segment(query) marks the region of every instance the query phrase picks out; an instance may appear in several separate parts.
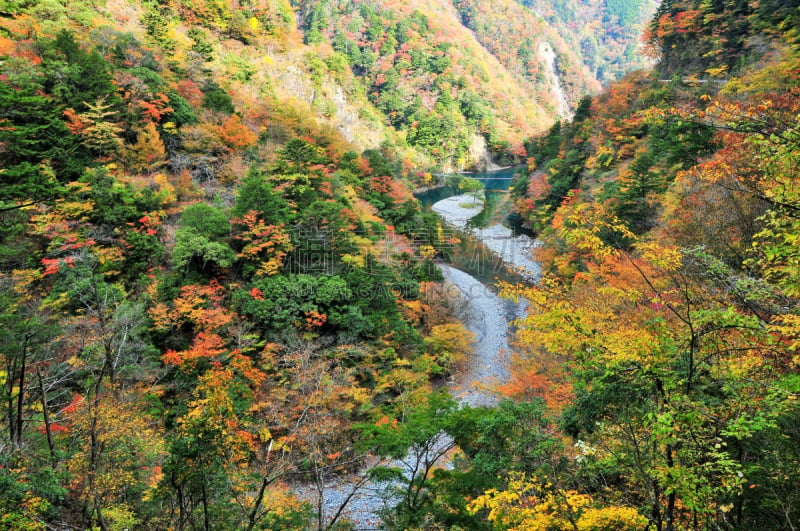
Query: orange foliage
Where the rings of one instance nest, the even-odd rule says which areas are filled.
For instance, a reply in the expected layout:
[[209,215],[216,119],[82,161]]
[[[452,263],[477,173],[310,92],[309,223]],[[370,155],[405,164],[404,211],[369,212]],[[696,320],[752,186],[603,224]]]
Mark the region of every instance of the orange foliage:
[[69,108],[62,112],[67,119],[66,124],[71,133],[76,134],[81,134],[89,126],[89,122],[78,114],[73,109]]
[[193,366],[201,359],[217,359],[226,352],[225,341],[218,334],[200,332],[194,339],[189,350],[178,352],[169,349],[163,356],[164,364],[181,366],[188,365]]
[[176,92],[182,97],[193,107],[198,108],[201,106],[204,95],[197,84],[189,79],[183,78],[177,83]]
[[145,118],[151,121],[158,123],[162,120],[163,116],[174,111],[168,104],[170,99],[162,93],[157,93],[154,98],[148,101],[144,99],[137,101],[136,103]]
[[171,309],[168,305],[160,303],[151,308],[149,312],[156,329],[166,330],[179,327],[185,324],[191,324],[198,330],[204,332],[214,332],[231,323],[234,316],[224,305],[224,288],[218,284],[216,280],[212,280],[209,285],[204,286],[195,284],[182,287],[180,295],[173,301]]
[[292,249],[291,238],[282,225],[266,225],[258,216],[257,212],[251,210],[240,219],[231,220],[233,225],[243,227],[234,238],[241,241],[245,244],[238,257],[258,265],[255,275],[272,275],[278,272],[283,263],[284,259]]
[[257,135],[252,131],[243,123],[238,115],[234,114],[227,119],[219,129],[221,139],[233,150],[239,150],[244,149],[254,144],[257,139]]

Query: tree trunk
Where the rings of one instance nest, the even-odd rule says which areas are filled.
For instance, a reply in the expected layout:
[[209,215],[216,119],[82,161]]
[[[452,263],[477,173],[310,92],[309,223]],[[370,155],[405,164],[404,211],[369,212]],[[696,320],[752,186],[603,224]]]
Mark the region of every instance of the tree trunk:
[[269,475],[265,475],[262,480],[258,493],[253,503],[253,507],[249,515],[246,531],[252,531],[256,524],[258,512],[262,504],[267,486],[273,482],[275,478],[270,478]]
[[210,528],[210,523],[208,509],[208,503],[206,489],[204,483],[201,487],[202,500],[204,521],[204,527],[205,531],[210,531],[211,527]]
[[[666,523],[665,531],[674,531],[674,516],[676,497],[674,490],[668,495],[668,497],[665,517]],[[668,467],[672,468],[674,464],[672,449],[672,445],[668,444],[666,446],[666,463]]]
[[27,365],[27,349],[29,338],[26,334],[26,336],[23,344],[19,380],[19,386],[17,400],[17,408],[15,422],[15,430],[16,440],[14,441],[18,447],[22,447],[23,437],[23,409],[25,386],[25,378]]
[[46,392],[43,381],[43,377],[39,368],[37,367],[36,371],[41,399],[47,441],[51,456],[54,466],[56,463],[56,454],[52,434]]

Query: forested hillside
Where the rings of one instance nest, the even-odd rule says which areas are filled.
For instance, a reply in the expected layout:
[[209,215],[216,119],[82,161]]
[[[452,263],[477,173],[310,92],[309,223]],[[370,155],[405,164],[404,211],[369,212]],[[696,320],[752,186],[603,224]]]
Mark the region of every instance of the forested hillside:
[[509,296],[523,296],[533,304],[518,336],[527,353],[519,359],[508,392],[519,399],[544,396],[561,433],[574,445],[562,454],[570,464],[566,470],[527,470],[523,480],[483,496],[478,504],[500,528],[521,529],[516,522],[563,519],[586,516],[590,510],[607,511],[609,502],[637,509],[641,528],[670,529],[795,529],[798,524],[800,423],[798,363],[800,260],[798,98],[797,3],[748,2],[695,3],[663,2],[646,32],[647,46],[658,62],[653,71],[630,74],[594,98],[584,98],[571,121],[556,123],[547,134],[528,142],[529,170],[513,186],[518,210],[544,243],[536,253],[547,273],[536,288],[506,286]]
[[[800,524],[798,248],[798,6],[791,2],[664,2],[646,25],[647,2],[435,2],[239,0],[0,0],[0,529],[346,530],[348,494],[325,516],[326,486],[337,480],[350,494],[369,481],[389,480],[394,496],[375,525],[388,530],[594,529],[796,529]],[[442,388],[469,355],[471,335],[459,320],[435,262],[457,243],[432,215],[423,213],[410,190],[432,184],[435,171],[528,160],[514,188],[516,208],[543,243],[536,253],[546,273],[537,286],[502,286],[507,296],[527,299],[529,314],[518,326],[519,355],[498,407],[463,407]],[[653,70],[632,73],[597,94],[601,83],[653,59]],[[375,461],[412,455],[409,474]],[[648,60],[634,52],[634,32],[644,24]]]
[[306,48],[289,3],[160,2],[3,2],[0,17],[0,338],[2,425],[0,448],[0,529],[300,529],[308,527],[315,507],[294,497],[286,481],[317,485],[333,474],[361,468],[369,454],[357,425],[387,415],[396,418],[465,354],[470,335],[449,315],[447,298],[436,296],[433,282],[441,277],[431,261],[446,238],[433,218],[423,216],[410,191],[410,181],[429,182],[433,154],[417,154],[372,106],[343,55]]
[[[617,15],[613,8],[573,4],[534,6],[514,0],[433,2],[354,1],[308,0],[298,3],[306,43],[317,48],[329,46],[348,60],[354,73],[364,81],[370,100],[386,115],[389,123],[400,131],[409,145],[457,168],[476,160],[475,153],[488,152],[497,163],[508,163],[521,154],[521,140],[542,131],[556,118],[567,118],[582,95],[598,91],[600,84],[644,63],[638,48],[638,30],[655,6],[633,4]],[[605,25],[589,24],[593,17],[602,15]],[[547,12],[547,20],[538,14],[539,9]]]
[[652,65],[652,59],[642,54],[641,47],[642,43],[641,36],[658,4],[653,0],[600,1],[594,0],[555,0],[549,1],[517,0],[522,4],[541,17],[562,37],[569,48],[578,52],[578,57],[590,70],[597,79],[604,84],[617,79],[627,72]]

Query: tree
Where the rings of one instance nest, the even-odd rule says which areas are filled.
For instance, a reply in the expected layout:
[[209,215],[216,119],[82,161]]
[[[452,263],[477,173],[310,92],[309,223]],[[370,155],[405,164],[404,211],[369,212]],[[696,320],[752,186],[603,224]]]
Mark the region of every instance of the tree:
[[478,180],[473,178],[467,177],[462,177],[458,182],[458,188],[460,192],[465,193],[472,193],[474,199],[478,200],[478,193],[484,188],[482,183]]
[[496,530],[521,531],[536,529],[548,529],[569,531],[634,530],[641,529],[648,525],[648,521],[633,508],[622,506],[609,507],[597,506],[590,495],[571,490],[558,489],[547,483],[542,484],[536,477],[530,478],[521,473],[512,477],[507,490],[492,489],[470,502],[469,507],[472,512],[488,511],[488,519]]
[[112,156],[117,154],[123,145],[119,134],[124,130],[119,124],[107,119],[116,116],[116,112],[112,108],[112,104],[105,103],[105,97],[94,103],[84,103],[88,110],[82,113],[78,113],[72,109],[65,110],[64,114],[68,121],[68,126],[71,132],[80,136],[85,144],[90,150],[99,155]]
[[[48,397],[43,380],[48,374],[47,366],[49,357],[54,367],[59,365],[59,357],[52,351],[60,346],[59,327],[54,312],[38,309],[43,300],[35,293],[36,289],[31,283],[26,286],[21,278],[6,278],[0,293],[0,344],[2,348],[3,375],[2,398],[4,406],[4,427],[6,443],[13,449],[20,451],[27,446],[25,438],[32,421],[33,402],[37,396],[45,419],[45,428],[51,453],[55,453],[49,421]],[[23,296],[20,291],[31,291]]]
[[[793,387],[762,363],[773,356],[769,331],[764,320],[747,305],[737,301],[737,290],[725,292],[696,276],[710,264],[704,255],[640,242],[636,256],[604,245],[598,236],[604,231],[621,229],[595,221],[564,229],[571,244],[593,255],[569,285],[546,278],[537,288],[522,290],[533,306],[522,332],[523,342],[565,356],[582,389],[568,418],[584,418],[569,429],[575,437],[587,438],[620,468],[628,489],[650,504],[650,518],[657,529],[674,529],[680,521],[715,521],[747,498],[741,484],[751,469],[749,459],[738,450],[758,433],[766,433],[791,406],[786,397]],[[752,386],[750,377],[773,382],[779,388],[774,391]],[[720,282],[731,285],[731,273],[713,261]],[[760,297],[768,297],[768,291],[758,291]],[[753,300],[755,293],[738,300]]]
[[252,483],[246,465],[253,457],[260,443],[269,442],[271,438],[268,431],[257,434],[250,431],[243,405],[251,394],[247,384],[258,384],[238,378],[232,367],[224,367],[216,361],[200,378],[184,413],[178,421],[179,427],[171,445],[169,459],[165,465],[161,489],[179,529],[206,529],[244,527],[249,520],[251,529],[257,521],[261,499],[252,507],[242,502],[257,485]]
[[42,69],[45,73],[44,88],[48,93],[52,94],[68,108],[83,111],[84,102],[96,102],[106,98],[110,105],[117,106],[120,102],[113,83],[110,66],[95,48],[89,51],[83,48],[69,29],[61,29],[54,39],[44,39],[40,42],[42,49]]
[[293,138],[287,142],[279,152],[279,156],[276,171],[286,174],[304,173],[310,170],[313,166],[328,163],[328,159],[321,148],[304,139],[298,138]]
[[142,173],[152,173],[156,171],[166,163],[166,150],[162,139],[154,122],[149,121],[136,133],[136,143],[126,146],[126,160],[132,171]]
[[143,398],[139,390],[120,391],[111,389],[106,393],[76,398],[72,404],[69,432],[81,443],[65,465],[77,480],[74,495],[86,505],[87,521],[103,530],[111,530],[158,521],[161,516],[146,509],[146,501],[152,496],[161,477],[161,465],[167,453],[162,433],[155,426],[155,422],[143,415],[141,402]]
[[265,420],[279,447],[291,448],[292,473],[311,482],[314,494],[314,506],[316,513],[315,528],[319,531],[335,529],[351,499],[368,479],[365,475],[357,476],[342,488],[343,499],[331,514],[325,511],[326,487],[333,478],[344,477],[366,465],[369,450],[358,444],[358,433],[352,429],[351,422],[372,398],[370,392],[357,384],[354,371],[347,368],[327,352],[313,347],[284,353],[270,352],[270,362],[277,362],[280,355],[281,376],[295,383],[289,387],[272,385],[268,400],[259,404],[259,416]]
[[227,245],[227,237],[230,233],[230,223],[221,210],[203,203],[199,203],[186,208],[181,219],[181,226],[176,233],[176,240],[172,255],[172,261],[176,268],[182,268],[186,274],[192,269],[204,274],[209,273],[213,274],[218,271],[228,269],[233,266],[236,258],[235,252]]
[[441,464],[442,460],[455,446],[455,442],[447,433],[458,405],[445,389],[433,393],[420,404],[398,411],[399,418],[390,420],[386,415],[374,423],[361,426],[364,437],[363,444],[381,458],[391,458],[390,463],[373,468],[371,474],[377,479],[388,482],[388,500],[395,505],[381,515],[385,525],[391,529],[406,529],[420,525],[425,519],[426,510],[433,501],[429,485],[434,469]]
[[617,215],[630,223],[632,230],[636,233],[643,233],[655,226],[659,194],[665,190],[666,186],[665,180],[659,169],[653,167],[655,162],[655,155],[647,149],[639,149],[636,153],[628,168],[619,173],[615,182],[616,189],[612,194],[616,202],[615,209]]
[[293,248],[290,237],[282,225],[267,225],[261,221],[255,211],[250,211],[241,219],[235,219],[231,221],[235,226],[242,227],[234,237],[243,245],[237,257],[243,260],[246,264],[245,276],[250,276],[249,271],[254,269],[256,276],[276,274],[283,265],[285,258]]
[[0,209],[4,211],[32,205],[38,202],[52,202],[60,196],[62,189],[53,166],[63,162],[68,148],[69,133],[60,117],[51,98],[38,94],[35,86],[17,87],[4,82],[0,88],[0,141],[4,148],[0,156],[3,169],[2,175],[3,185],[0,191]]
[[433,357],[435,362],[442,374],[448,374],[458,364],[464,362],[471,351],[471,345],[474,340],[475,336],[460,323],[448,323],[433,326],[425,342],[428,351]]
[[267,179],[254,168],[251,168],[247,176],[242,181],[239,187],[236,202],[231,213],[234,218],[242,219],[251,211],[256,212],[261,220],[268,225],[277,225],[281,223],[291,224],[293,219],[286,202]]

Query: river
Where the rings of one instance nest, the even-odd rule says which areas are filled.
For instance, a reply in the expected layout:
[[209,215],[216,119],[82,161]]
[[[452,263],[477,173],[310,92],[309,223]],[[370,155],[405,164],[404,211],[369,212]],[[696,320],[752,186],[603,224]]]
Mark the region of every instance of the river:
[[[505,226],[508,209],[508,190],[513,174],[514,168],[497,171],[470,175],[481,180],[486,188],[482,207],[471,212],[472,219],[462,221],[453,217],[453,207],[468,202],[470,198],[460,197],[449,203],[447,199],[459,193],[450,187],[432,190],[418,196],[424,209],[440,212],[443,218],[456,233],[461,243],[447,255],[448,264],[439,264],[447,285],[456,291],[463,302],[461,320],[475,336],[472,357],[451,380],[447,387],[460,402],[474,407],[495,405],[499,399],[493,388],[509,380],[511,322],[524,315],[525,305],[500,298],[494,286],[497,281],[524,282],[535,281],[539,273],[538,265],[530,258],[530,250],[535,244],[532,238],[519,229]],[[384,485],[367,483],[348,503],[343,515],[352,521],[356,530],[379,529],[379,521],[374,512],[384,507],[385,501],[380,494],[384,489]],[[335,513],[352,489],[347,482],[337,482],[324,490],[326,516]]]
[[[488,285],[493,285],[500,281],[515,282],[536,280],[540,272],[539,265],[530,258],[535,241],[529,231],[525,230],[510,213],[512,209],[509,196],[509,188],[515,173],[520,167],[512,167],[492,172],[470,173],[465,175],[476,179],[484,185],[483,207],[477,212],[462,212],[461,216],[469,216],[469,221],[463,220],[456,212],[460,204],[471,202],[471,197],[461,197],[456,187],[446,186],[426,191],[416,196],[425,211],[436,211],[440,216],[449,221],[449,228],[461,242],[444,257],[447,263],[467,273]],[[524,271],[509,271],[509,264]]]

